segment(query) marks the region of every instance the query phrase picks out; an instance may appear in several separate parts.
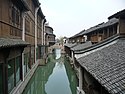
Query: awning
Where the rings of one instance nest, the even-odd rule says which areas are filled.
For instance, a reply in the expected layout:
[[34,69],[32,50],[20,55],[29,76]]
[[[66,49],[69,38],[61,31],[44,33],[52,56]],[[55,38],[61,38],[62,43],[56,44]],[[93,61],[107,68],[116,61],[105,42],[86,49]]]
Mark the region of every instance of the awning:
[[25,46],[29,45],[29,43],[24,41],[20,39],[14,39],[4,38],[0,38],[0,49],[3,48],[13,47],[18,46]]

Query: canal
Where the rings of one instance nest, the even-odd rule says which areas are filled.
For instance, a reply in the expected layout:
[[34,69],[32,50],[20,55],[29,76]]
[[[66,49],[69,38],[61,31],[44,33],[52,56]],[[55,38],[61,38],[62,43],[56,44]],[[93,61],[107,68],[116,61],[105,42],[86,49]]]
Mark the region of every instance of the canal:
[[48,57],[48,60],[46,65],[44,66],[38,66],[38,67],[35,72],[31,79],[27,85],[23,93],[24,94],[76,94],[77,81],[76,76],[69,63],[70,63],[68,58],[64,55],[66,54],[60,54],[60,49],[56,49],[54,54],[50,54]]

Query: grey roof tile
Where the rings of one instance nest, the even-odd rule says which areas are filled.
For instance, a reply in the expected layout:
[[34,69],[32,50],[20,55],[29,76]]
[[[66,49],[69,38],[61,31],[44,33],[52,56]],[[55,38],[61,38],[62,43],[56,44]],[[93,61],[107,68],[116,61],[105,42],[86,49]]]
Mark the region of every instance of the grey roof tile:
[[80,44],[77,45],[71,48],[73,49],[71,50],[75,51],[78,50],[76,51],[84,49],[88,47],[92,46],[92,45],[91,41],[87,41],[87,42]]
[[10,47],[15,46],[24,46],[29,45],[29,43],[24,41],[20,39],[12,39],[4,38],[0,38],[0,48]]
[[63,46],[66,46],[70,48],[71,48],[77,45],[77,43],[67,43]]
[[103,86],[112,94],[125,94],[125,86],[124,88],[125,84],[125,39],[118,39],[120,40],[116,40],[116,42],[114,44],[107,46],[92,53],[82,57],[77,60],[81,65],[82,66],[91,74],[92,74],[95,79],[98,80],[99,83]]

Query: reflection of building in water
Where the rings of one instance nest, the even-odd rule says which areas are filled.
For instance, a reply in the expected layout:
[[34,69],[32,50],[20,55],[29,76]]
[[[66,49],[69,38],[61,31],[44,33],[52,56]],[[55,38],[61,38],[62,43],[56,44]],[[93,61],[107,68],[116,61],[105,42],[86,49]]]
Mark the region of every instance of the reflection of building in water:
[[[55,60],[51,60],[54,58],[48,58],[50,59],[47,64],[46,66],[39,66],[34,74],[32,78],[28,84],[26,88],[23,93],[24,94],[46,94],[45,87],[46,81],[47,83],[49,76],[52,74],[53,70],[54,66],[55,68],[55,63],[52,62],[53,61]],[[51,62],[49,62],[50,60]]]
[[61,56],[61,49],[55,49],[56,59],[59,59]]
[[70,84],[70,89],[71,87],[72,94],[76,94],[76,93],[77,87],[76,89],[77,85],[77,83],[76,79],[77,81],[76,76],[73,70],[72,69],[70,64],[67,58],[65,56],[64,61],[64,63],[67,74]]

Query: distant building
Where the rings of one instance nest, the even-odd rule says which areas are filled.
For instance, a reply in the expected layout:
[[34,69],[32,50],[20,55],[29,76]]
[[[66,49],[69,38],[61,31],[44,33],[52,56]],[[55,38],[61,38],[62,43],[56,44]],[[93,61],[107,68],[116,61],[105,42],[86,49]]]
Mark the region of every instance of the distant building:
[[50,46],[54,45],[56,41],[55,38],[56,36],[53,32],[53,28],[47,25],[45,27],[45,33],[46,45]]
[[63,40],[63,44],[64,44],[68,43],[69,39],[66,37],[64,37]]
[[69,43],[81,43],[85,42],[85,38],[83,32],[84,34],[85,30],[82,30],[82,31],[69,38]]

